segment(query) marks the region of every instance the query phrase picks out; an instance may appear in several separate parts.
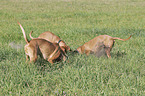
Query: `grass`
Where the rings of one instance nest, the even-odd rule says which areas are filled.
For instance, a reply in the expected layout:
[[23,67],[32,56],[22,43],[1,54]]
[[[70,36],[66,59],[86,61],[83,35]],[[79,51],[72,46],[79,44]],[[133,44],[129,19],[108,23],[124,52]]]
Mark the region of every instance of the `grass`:
[[[119,1],[113,0],[0,0],[0,59],[0,95],[24,95],[28,96],[35,95],[61,96],[65,95],[80,96],[98,96],[102,95],[109,96],[115,95],[124,96],[133,96],[131,95],[141,96],[145,95],[145,54],[144,50],[145,46],[145,17],[144,13],[145,11],[144,0],[123,0]],[[108,59],[105,57],[98,58],[92,55],[89,56],[83,55],[67,53],[69,57],[68,62],[55,63],[53,67],[52,65],[46,61],[39,58],[37,62],[32,64],[25,63],[25,54],[23,48],[17,49],[13,48],[8,45],[12,42],[16,42],[14,46],[21,45],[25,46],[25,42],[21,30],[16,22],[18,21],[22,24],[29,39],[30,39],[28,35],[30,31],[34,30],[33,37],[37,37],[41,33],[45,31],[50,31],[54,33],[61,38],[74,50],[79,46],[90,40],[96,36],[96,34],[101,35],[106,34],[114,37],[127,38],[130,34],[134,34],[130,40],[124,42],[122,41],[116,40],[115,45],[112,51],[111,50],[112,59]]]

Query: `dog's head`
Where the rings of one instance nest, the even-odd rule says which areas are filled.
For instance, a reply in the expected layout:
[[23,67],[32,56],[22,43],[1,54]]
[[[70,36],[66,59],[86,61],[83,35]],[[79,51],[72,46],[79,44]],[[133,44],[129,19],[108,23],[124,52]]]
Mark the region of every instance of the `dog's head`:
[[69,46],[60,46],[60,47],[63,52],[67,52],[67,51],[71,52],[72,51]]
[[82,54],[82,50],[81,47],[78,47],[77,49],[72,52],[74,53],[78,53]]
[[62,51],[67,52],[67,51],[71,51],[70,47],[66,45],[66,44],[63,40],[59,40],[58,45],[59,43],[59,45],[62,50]]

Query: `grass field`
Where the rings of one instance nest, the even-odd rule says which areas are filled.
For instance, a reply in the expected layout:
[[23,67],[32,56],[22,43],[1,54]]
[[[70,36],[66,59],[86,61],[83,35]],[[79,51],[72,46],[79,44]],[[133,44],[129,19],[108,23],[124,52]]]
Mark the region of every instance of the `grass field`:
[[[20,95],[25,96],[38,96],[42,95],[47,96],[105,96],[141,96],[145,95],[145,5],[145,0],[0,0],[0,75],[0,95],[3,96],[9,96],[7,95],[16,96]],[[71,48],[73,50],[95,37],[96,37],[96,34],[101,35],[106,34],[115,37],[126,38],[133,34],[132,38],[129,40],[124,42],[122,41],[116,40],[114,47],[111,52],[112,60],[105,57],[98,58],[92,55],[89,56],[76,54],[68,53],[69,58],[68,61],[70,62],[65,62],[55,63],[53,67],[49,62],[48,62],[39,58],[36,63],[29,64],[25,62],[25,55],[23,47],[25,43],[21,30],[17,23],[18,20],[22,25],[30,41],[28,34],[33,30],[33,37],[38,37],[39,34],[46,31],[50,31],[54,33],[67,43]],[[14,48],[18,46],[19,44],[20,48]],[[11,43],[14,46],[10,46]]]

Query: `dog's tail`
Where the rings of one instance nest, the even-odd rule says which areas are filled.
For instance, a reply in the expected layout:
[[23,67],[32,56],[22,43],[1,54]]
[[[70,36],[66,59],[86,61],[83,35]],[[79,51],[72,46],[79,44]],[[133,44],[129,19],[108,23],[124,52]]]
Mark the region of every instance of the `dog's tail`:
[[29,43],[28,39],[27,38],[24,30],[22,26],[19,22],[17,22],[19,25],[22,31],[24,38],[27,44],[28,43]]
[[130,35],[130,37],[126,39],[122,39],[117,37],[113,37],[113,40],[119,39],[118,40],[126,41],[130,39],[132,35]]
[[33,31],[32,30],[29,34],[29,37],[32,39],[34,39],[31,35]]

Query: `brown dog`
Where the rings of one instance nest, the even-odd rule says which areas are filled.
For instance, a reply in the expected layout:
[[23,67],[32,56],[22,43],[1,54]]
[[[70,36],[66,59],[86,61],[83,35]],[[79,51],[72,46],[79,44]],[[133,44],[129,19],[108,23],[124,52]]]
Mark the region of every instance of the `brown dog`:
[[102,35],[98,36],[91,40],[87,42],[83,45],[77,48],[75,51],[81,54],[85,53],[86,55],[90,55],[88,54],[93,53],[101,55],[102,54],[98,52],[103,52],[104,51],[107,55],[108,58],[111,58],[110,52],[113,46],[116,39],[124,41],[128,40],[132,37],[130,35],[130,37],[126,39],[122,39],[117,37],[113,37],[106,35]]
[[[71,51],[70,47],[66,45],[66,43],[57,36],[51,32],[47,31],[48,32],[41,33],[38,38],[46,39],[47,40],[53,43],[59,43],[60,48],[65,52],[67,52],[67,50]],[[31,35],[32,32],[31,31],[29,35],[32,40],[33,38]]]
[[26,59],[27,62],[29,57],[30,59],[30,64],[33,60],[33,62],[36,62],[37,58],[37,55],[40,55],[40,57],[44,57],[43,58],[51,63],[53,63],[57,61],[60,61],[62,57],[65,62],[67,56],[65,54],[60,48],[58,44],[59,43],[52,43],[44,39],[37,38],[33,39],[30,41],[29,42],[27,38],[24,30],[20,23],[18,22],[19,25],[23,33],[24,37],[25,40],[27,44],[26,44],[24,48],[25,49]]

